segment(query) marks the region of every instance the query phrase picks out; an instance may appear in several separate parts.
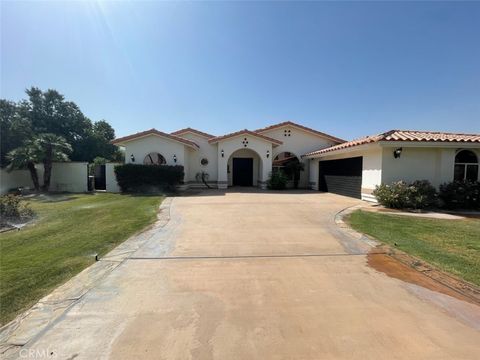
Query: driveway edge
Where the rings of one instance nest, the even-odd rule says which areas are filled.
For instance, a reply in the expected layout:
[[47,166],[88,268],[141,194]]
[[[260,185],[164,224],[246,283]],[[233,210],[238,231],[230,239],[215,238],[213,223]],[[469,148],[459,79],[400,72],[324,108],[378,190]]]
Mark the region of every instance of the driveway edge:
[[439,269],[423,260],[392,247],[355,230],[348,225],[343,219],[346,216],[357,210],[367,207],[362,204],[346,208],[337,213],[334,218],[335,222],[339,228],[350,236],[367,243],[372,247],[371,254],[383,254],[397,261],[422,274],[440,284],[454,291],[480,305],[480,289],[479,287],[464,280],[449,274]]
[[343,220],[345,216],[350,214],[355,211],[366,207],[365,205],[361,204],[345,208],[338,212],[334,217],[334,221],[338,228],[345,234],[357,240],[359,240],[365,243],[371,247],[374,248],[381,244],[380,242],[372,238],[365,234],[359,232],[353,229]]
[[41,299],[34,305],[11,321],[0,328],[0,355],[10,358],[15,356],[21,347],[34,340],[53,325],[65,314],[86,294],[146,243],[158,229],[167,225],[170,220],[170,210],[173,199],[172,197],[166,197],[159,206],[156,222],[127,239],[97,261],[58,287]]

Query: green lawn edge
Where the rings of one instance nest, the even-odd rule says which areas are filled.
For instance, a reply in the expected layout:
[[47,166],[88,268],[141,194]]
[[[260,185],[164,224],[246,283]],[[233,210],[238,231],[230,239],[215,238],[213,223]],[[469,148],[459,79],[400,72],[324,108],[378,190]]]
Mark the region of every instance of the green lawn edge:
[[0,234],[0,321],[2,325],[13,319],[19,314],[29,308],[44,296],[95,262],[95,254],[101,256],[107,253],[133,235],[139,232],[155,222],[160,204],[164,197],[155,196],[129,195],[105,193],[84,194],[41,195],[27,201],[38,216],[33,223],[19,231],[12,231]]
[[452,274],[476,285],[480,286],[480,219],[446,220],[384,214],[368,211],[356,210],[345,217],[345,221],[355,230],[365,234],[425,261],[444,271]]

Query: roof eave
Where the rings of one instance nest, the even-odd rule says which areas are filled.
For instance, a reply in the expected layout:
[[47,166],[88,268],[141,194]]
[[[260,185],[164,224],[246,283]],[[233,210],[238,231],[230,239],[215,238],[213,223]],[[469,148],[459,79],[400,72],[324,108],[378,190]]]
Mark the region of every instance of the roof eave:
[[263,140],[272,143],[273,146],[278,146],[283,144],[283,142],[279,140],[271,138],[267,136],[248,130],[244,130],[237,133],[233,133],[231,136],[227,135],[213,138],[207,141],[212,144],[218,143],[222,141],[240,136],[249,135]]
[[455,148],[463,147],[468,148],[480,148],[480,142],[468,141],[461,141],[443,140],[445,141],[433,140],[429,141],[423,140],[413,140],[409,141],[403,140],[390,140],[386,141],[379,141],[378,144],[383,147],[432,147]]
[[125,140],[119,139],[118,141],[114,139],[110,142],[114,145],[120,146],[124,146],[128,143],[134,141],[150,136],[155,136],[172,141],[177,142],[183,145],[191,148],[197,150],[199,149],[199,146],[193,142],[189,141],[188,142],[181,138],[176,139],[177,136],[173,135],[167,136],[160,134],[151,132],[153,133],[143,134],[137,137],[133,137]]
[[[331,150],[319,153],[316,153],[316,151],[309,153],[302,155],[302,158],[309,159],[325,157],[327,156],[348,153],[352,152],[365,150],[369,150],[372,148],[379,147],[379,143],[377,142],[370,142],[372,143],[363,144],[339,149]],[[320,151],[329,149],[328,146],[327,148],[318,150],[317,151]]]
[[290,121],[285,122],[274,125],[271,126],[255,130],[253,131],[260,134],[273,130],[279,129],[290,126],[302,131],[333,141],[339,144],[347,141],[325,133],[297,124]]

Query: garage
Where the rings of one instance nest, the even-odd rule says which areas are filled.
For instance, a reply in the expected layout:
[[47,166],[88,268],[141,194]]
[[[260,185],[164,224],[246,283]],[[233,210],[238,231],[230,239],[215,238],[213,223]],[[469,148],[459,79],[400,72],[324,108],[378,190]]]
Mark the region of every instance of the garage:
[[319,190],[322,191],[335,193],[341,195],[357,198],[361,199],[362,169],[362,157],[353,157],[344,159],[324,161],[319,161]]

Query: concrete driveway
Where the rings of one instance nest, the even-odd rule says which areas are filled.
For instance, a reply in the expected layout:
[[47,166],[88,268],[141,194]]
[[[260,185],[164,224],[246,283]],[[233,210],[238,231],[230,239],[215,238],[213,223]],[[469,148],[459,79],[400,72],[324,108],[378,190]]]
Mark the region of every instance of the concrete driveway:
[[477,305],[409,283],[403,282],[369,267],[366,254],[370,248],[365,243],[351,239],[336,227],[333,216],[343,208],[360,203],[356,200],[329,194],[310,192],[275,193],[259,192],[212,191],[191,196],[174,198],[170,210],[172,219],[158,234],[84,296],[63,316],[27,347],[31,349],[49,349],[57,359],[318,359],[478,359],[480,355],[480,309]]

